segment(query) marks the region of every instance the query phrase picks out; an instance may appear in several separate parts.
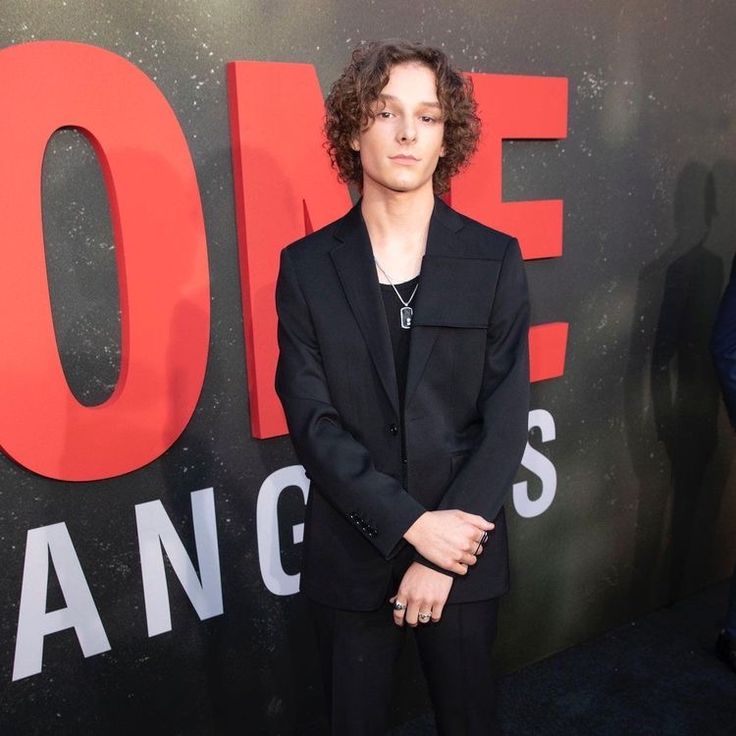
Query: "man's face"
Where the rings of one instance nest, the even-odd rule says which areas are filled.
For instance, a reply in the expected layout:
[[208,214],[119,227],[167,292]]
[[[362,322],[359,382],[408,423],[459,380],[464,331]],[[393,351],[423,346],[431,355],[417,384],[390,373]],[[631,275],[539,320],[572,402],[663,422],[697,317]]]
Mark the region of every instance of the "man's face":
[[416,191],[426,187],[432,190],[432,177],[440,156],[444,155],[443,139],[444,123],[437,95],[435,74],[431,69],[414,61],[393,66],[388,80],[373,108],[375,117],[366,129],[360,132],[353,143],[353,148],[360,152],[363,174],[363,191],[376,187],[398,192]]

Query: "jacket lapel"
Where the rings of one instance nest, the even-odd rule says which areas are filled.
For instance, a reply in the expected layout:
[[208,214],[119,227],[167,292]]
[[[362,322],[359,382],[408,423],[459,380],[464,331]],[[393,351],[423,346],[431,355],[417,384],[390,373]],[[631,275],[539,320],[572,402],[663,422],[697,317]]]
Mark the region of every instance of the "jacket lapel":
[[358,202],[341,220],[333,235],[340,243],[330,252],[348,301],[360,328],[385,391],[395,411],[399,413],[398,389],[391,342],[368,234]]
[[[414,302],[404,407],[408,406],[419,382],[440,330],[438,326],[443,324],[448,305],[462,303],[466,283],[459,273],[460,268],[469,264],[461,255],[457,246],[455,234],[463,225],[462,219],[437,197],[430,222],[426,251],[422,262],[419,287]],[[339,243],[330,253],[350,306],[358,323],[383,386],[397,414],[399,413],[398,389],[391,342],[368,234],[358,203],[340,221],[333,234]]]

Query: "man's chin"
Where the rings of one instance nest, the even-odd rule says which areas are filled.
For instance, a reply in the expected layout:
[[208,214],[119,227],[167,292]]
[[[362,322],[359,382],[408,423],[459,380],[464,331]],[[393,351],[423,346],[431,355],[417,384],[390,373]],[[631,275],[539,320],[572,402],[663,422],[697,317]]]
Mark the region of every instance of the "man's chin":
[[412,193],[423,189],[428,186],[431,186],[431,180],[420,181],[414,180],[409,181],[392,179],[378,182],[379,186],[394,193]]

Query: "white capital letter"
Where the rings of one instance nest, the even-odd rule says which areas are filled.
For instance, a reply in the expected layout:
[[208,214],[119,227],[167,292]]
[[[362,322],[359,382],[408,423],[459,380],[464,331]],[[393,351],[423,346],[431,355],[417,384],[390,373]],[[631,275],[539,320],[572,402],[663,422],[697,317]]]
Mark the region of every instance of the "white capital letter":
[[165,551],[173,569],[200,619],[205,619],[223,614],[223,605],[213,489],[208,488],[191,493],[192,514],[195,543],[201,583],[186,550],[160,500],[138,504],[135,508],[148,632],[150,637],[172,630],[172,626],[167,584],[163,555]]
[[[300,573],[288,575],[282,567],[279,540],[277,509],[278,499],[283,490],[291,485],[301,488],[306,503],[309,490],[309,482],[302,465],[293,465],[281,468],[270,474],[263,482],[258,494],[257,505],[257,532],[260,570],[265,585],[272,594],[283,596],[295,594],[299,589]],[[294,543],[300,543],[303,538],[303,523],[293,526],[292,534]]]
[[[84,656],[88,657],[110,650],[110,645],[65,523],[64,522],[28,530],[19,612],[13,674],[13,681],[41,672],[42,667],[44,636],[73,627]],[[46,611],[49,564],[49,553],[67,607],[50,612]]]
[[[552,503],[556,494],[557,478],[555,467],[547,457],[533,448],[527,443],[521,463],[524,467],[538,476],[542,482],[542,493],[535,501],[529,498],[527,481],[516,482],[513,486],[513,500],[516,511],[522,517],[531,518],[539,515],[546,511]],[[541,431],[542,443],[554,440],[556,436],[554,420],[551,414],[547,410],[538,409],[529,412],[528,428],[538,427]]]

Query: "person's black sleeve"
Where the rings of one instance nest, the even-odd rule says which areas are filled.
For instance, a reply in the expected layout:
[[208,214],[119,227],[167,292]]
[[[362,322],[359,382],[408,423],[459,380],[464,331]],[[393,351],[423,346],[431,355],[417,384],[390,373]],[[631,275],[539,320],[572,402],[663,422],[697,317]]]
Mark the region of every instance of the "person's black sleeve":
[[291,438],[297,455],[310,478],[332,505],[369,540],[386,559],[393,557],[404,545],[403,534],[425,510],[393,477],[377,469],[367,449],[344,427],[331,399],[309,309],[288,252],[283,250],[276,291],[279,354],[276,376],[276,389],[284,409]]
[[713,332],[711,343],[712,353],[722,390],[726,407],[732,426],[736,429],[736,258],[732,267],[729,283],[723,295]]

